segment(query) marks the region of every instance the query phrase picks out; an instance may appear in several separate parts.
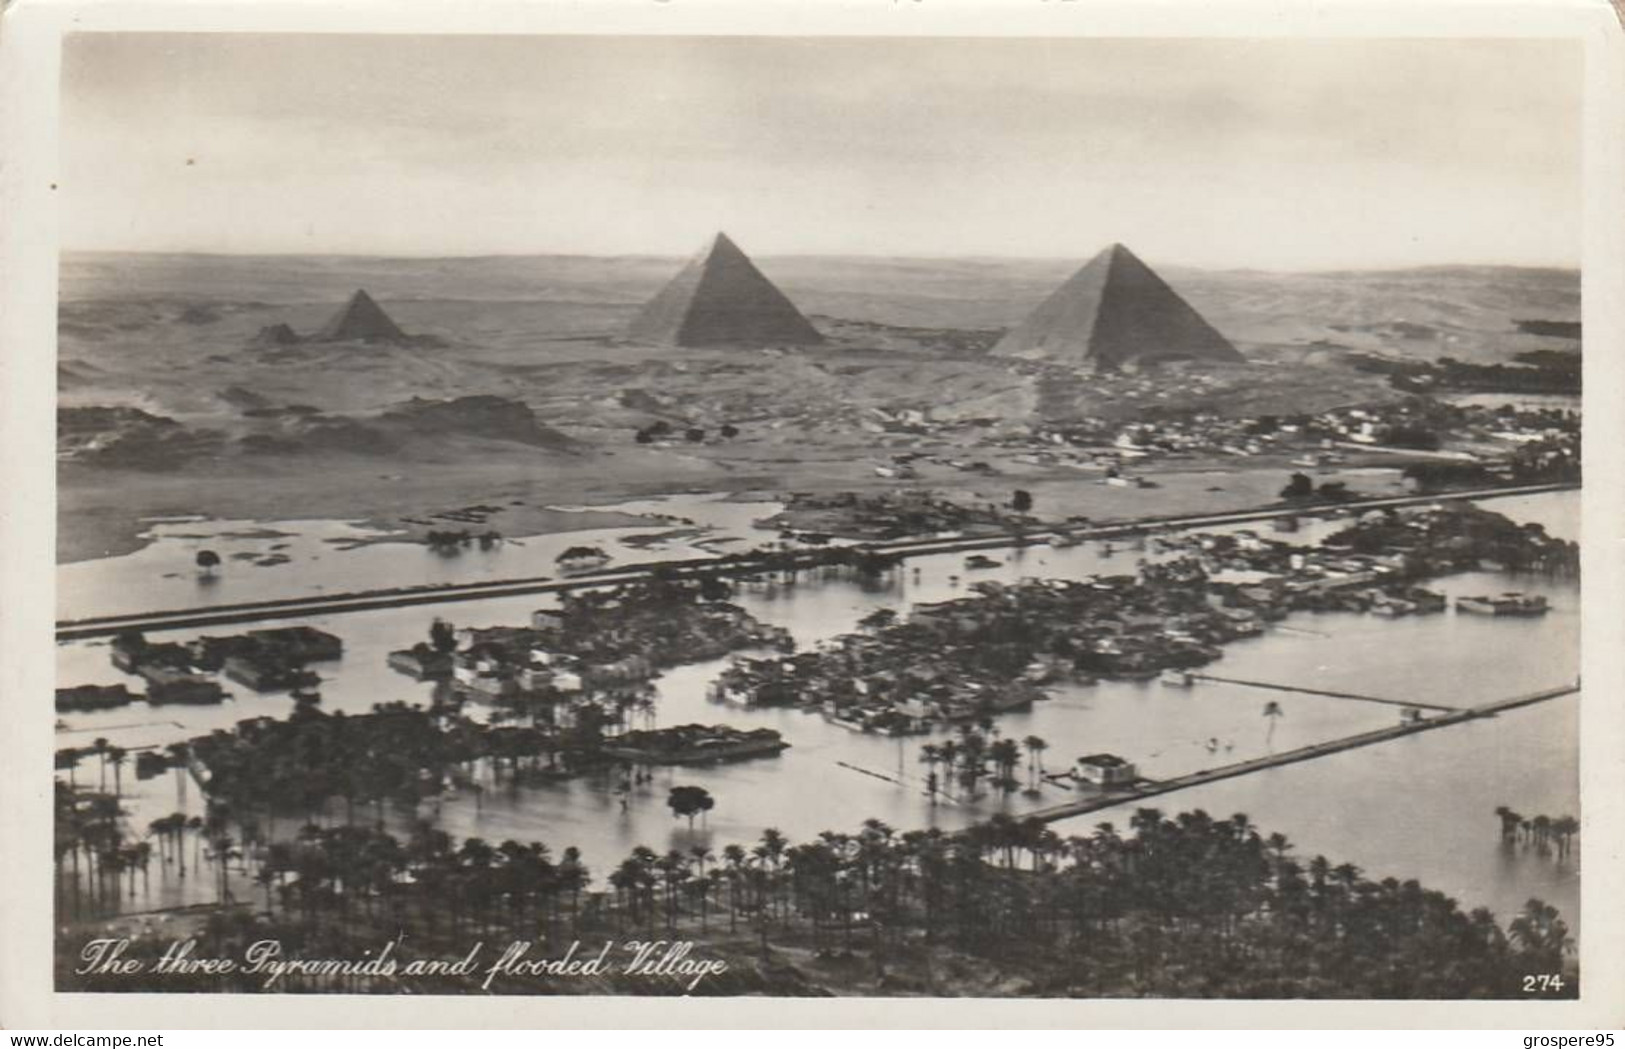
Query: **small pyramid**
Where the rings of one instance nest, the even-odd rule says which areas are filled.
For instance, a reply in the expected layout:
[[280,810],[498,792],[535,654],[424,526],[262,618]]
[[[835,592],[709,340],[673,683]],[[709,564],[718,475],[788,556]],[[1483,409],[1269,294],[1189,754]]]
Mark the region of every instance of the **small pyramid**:
[[338,311],[319,332],[312,337],[313,341],[404,341],[407,337],[365,290],[357,290],[343,308]]
[[251,341],[252,346],[277,346],[298,344],[302,340],[293,329],[285,323],[263,326]]
[[1168,360],[1245,361],[1234,346],[1125,246],[1116,243],[1100,252],[995,345],[993,354],[1077,365],[1090,364],[1099,369],[1113,370],[1126,365]]
[[780,344],[820,344],[825,340],[792,303],[725,234],[719,232],[712,243],[685,266],[669,284],[637,314],[629,329],[629,336],[636,341],[686,347]]

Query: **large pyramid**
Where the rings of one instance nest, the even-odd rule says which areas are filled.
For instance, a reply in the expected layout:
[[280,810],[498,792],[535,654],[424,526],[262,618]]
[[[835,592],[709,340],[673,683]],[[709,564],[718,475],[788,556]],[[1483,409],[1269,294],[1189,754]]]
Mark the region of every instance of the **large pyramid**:
[[995,354],[1110,369],[1162,360],[1195,359],[1238,362],[1245,358],[1174,290],[1122,244],[1114,244],[1099,253],[994,346]]
[[628,330],[632,340],[685,347],[782,344],[819,344],[824,339],[792,303],[725,234],[719,233],[711,244],[685,266],[669,284],[639,312]]
[[406,341],[406,335],[364,290],[357,290],[346,304],[312,337],[312,341]]

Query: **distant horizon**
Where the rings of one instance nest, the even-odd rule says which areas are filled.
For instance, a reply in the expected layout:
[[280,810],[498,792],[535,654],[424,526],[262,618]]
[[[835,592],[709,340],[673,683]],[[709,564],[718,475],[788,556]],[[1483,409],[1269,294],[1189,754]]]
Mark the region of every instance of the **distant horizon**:
[[424,36],[233,33],[81,33],[64,39],[59,193],[63,244],[71,249],[181,254],[454,258],[535,256],[686,257],[704,234],[724,227],[752,256],[1077,259],[1118,240],[1155,265],[1285,272],[1410,269],[1451,264],[1572,269],[1581,260],[1580,131],[1582,73],[1575,42],[1552,39],[1276,39]]
[[[681,262],[692,257],[696,252],[625,252],[527,251],[454,254],[387,254],[341,251],[203,251],[179,249],[63,248],[59,256],[122,255],[250,259],[345,259],[426,262],[513,259],[638,259]],[[1580,264],[1460,261],[1389,265],[1333,265],[1301,268],[1209,265],[1157,260],[1134,252],[1155,270],[1185,270],[1218,273],[1332,274],[1342,272],[1401,272],[1458,269],[1542,270],[1578,274],[1584,271]],[[850,252],[752,252],[745,250],[750,259],[858,259],[874,261],[897,260],[933,262],[1000,262],[1071,263],[1080,268],[1093,257],[1093,253],[1078,256],[999,254],[984,253],[944,255]]]

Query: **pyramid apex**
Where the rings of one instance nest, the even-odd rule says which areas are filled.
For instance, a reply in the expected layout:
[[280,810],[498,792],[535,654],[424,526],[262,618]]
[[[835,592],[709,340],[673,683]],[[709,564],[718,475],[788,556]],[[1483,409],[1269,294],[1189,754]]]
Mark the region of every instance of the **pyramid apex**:
[[709,252],[715,252],[722,251],[743,254],[736,242],[723,231],[718,231],[713,238],[709,246]]

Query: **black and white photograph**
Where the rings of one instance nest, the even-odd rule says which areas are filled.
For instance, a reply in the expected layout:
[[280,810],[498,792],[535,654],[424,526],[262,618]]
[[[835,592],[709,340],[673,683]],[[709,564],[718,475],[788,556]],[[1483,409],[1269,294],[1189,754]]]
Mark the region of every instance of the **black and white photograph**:
[[54,728],[51,832],[19,843],[51,876],[52,988],[77,994],[1571,1001],[1584,996],[1582,881],[1595,796],[1582,790],[1581,565],[1585,81],[1582,45],[1569,37],[1234,37],[85,31],[62,36],[56,183]]

